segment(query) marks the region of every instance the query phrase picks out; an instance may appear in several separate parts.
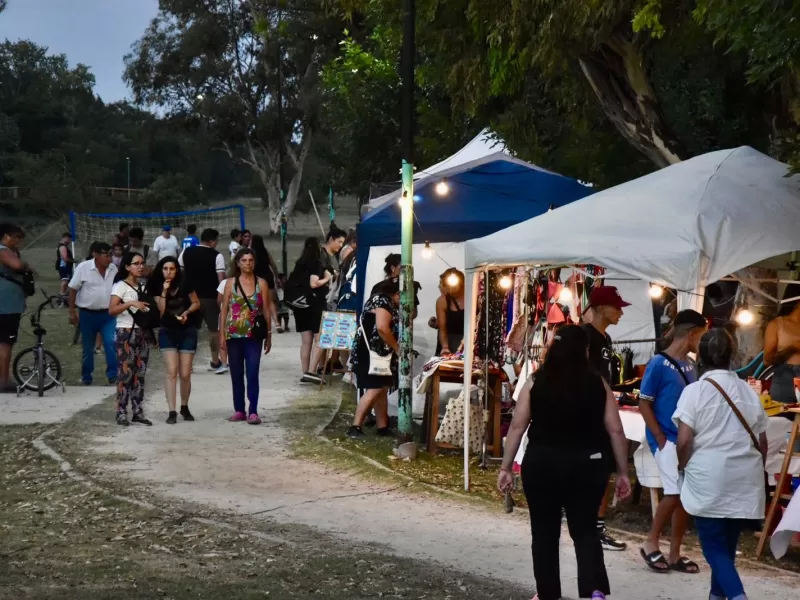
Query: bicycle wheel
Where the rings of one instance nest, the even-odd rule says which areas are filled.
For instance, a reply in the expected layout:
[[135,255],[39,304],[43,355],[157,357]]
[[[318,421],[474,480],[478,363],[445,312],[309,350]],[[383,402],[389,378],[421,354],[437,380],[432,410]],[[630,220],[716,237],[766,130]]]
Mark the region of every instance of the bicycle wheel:
[[[18,354],[14,360],[12,369],[14,377],[20,387],[32,391],[39,391],[39,354],[35,346],[24,350]],[[52,389],[61,381],[62,373],[62,368],[58,359],[53,353],[44,349],[41,354],[43,379],[42,392]]]
[[42,397],[44,393],[45,377],[45,372],[44,349],[40,348],[36,351],[37,367],[37,386],[38,396]]

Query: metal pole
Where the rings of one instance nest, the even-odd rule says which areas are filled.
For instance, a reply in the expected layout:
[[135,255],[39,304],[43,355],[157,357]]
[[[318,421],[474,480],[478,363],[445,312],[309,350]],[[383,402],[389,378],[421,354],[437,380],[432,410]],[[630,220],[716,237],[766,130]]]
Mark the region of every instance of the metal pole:
[[131,178],[130,161],[130,157],[126,157],[127,165],[127,193],[128,199],[130,199],[131,189]]
[[402,179],[401,262],[400,287],[401,291],[401,316],[399,342],[400,349],[399,364],[398,421],[398,456],[414,458],[416,454],[416,447],[412,439],[412,389],[413,357],[413,313],[414,309],[413,260],[412,256],[414,211],[413,203],[414,191],[413,171],[414,137],[414,119],[415,107],[414,102],[415,4],[414,0],[403,0],[404,22],[404,33],[401,70],[402,76],[402,140],[403,146]]

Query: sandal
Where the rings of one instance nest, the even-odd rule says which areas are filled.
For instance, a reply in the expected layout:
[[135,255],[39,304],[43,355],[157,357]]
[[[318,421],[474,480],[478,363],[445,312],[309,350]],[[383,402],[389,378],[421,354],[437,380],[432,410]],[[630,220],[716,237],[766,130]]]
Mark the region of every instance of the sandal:
[[644,548],[640,549],[640,554],[649,568],[655,572],[666,573],[670,570],[670,566],[661,551],[659,550],[646,554]]
[[672,570],[683,573],[693,574],[697,574],[699,571],[699,566],[693,561],[692,561],[686,557],[680,557],[676,563],[669,565]]

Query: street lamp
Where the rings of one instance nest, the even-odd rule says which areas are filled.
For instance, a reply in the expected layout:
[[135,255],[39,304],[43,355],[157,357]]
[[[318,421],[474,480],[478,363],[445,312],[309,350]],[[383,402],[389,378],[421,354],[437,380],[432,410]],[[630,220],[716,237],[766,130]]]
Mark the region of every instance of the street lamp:
[[412,438],[412,384],[413,346],[413,322],[414,298],[412,248],[413,244],[414,202],[413,158],[414,150],[414,117],[415,19],[415,0],[403,0],[404,31],[401,61],[402,91],[402,196],[406,201],[402,202],[401,231],[401,261],[400,288],[401,292],[399,350],[398,429],[397,449],[396,454],[401,458],[416,458],[416,447]]
[[131,169],[130,156],[126,157],[127,165],[127,193],[128,199],[130,199],[131,191]]

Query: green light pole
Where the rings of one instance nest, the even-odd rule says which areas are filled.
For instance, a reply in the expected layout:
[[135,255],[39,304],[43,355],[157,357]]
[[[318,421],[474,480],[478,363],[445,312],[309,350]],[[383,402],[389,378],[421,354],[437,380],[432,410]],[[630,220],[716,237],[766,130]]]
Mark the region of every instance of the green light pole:
[[403,458],[416,458],[416,447],[412,438],[412,384],[413,348],[413,317],[414,307],[413,262],[412,250],[413,244],[414,200],[413,160],[414,148],[414,119],[415,107],[414,103],[415,33],[415,0],[403,0],[404,34],[401,64],[402,90],[402,136],[403,152],[402,171],[401,268],[400,281],[401,295],[399,344],[400,348],[399,361],[398,426],[397,455]]

